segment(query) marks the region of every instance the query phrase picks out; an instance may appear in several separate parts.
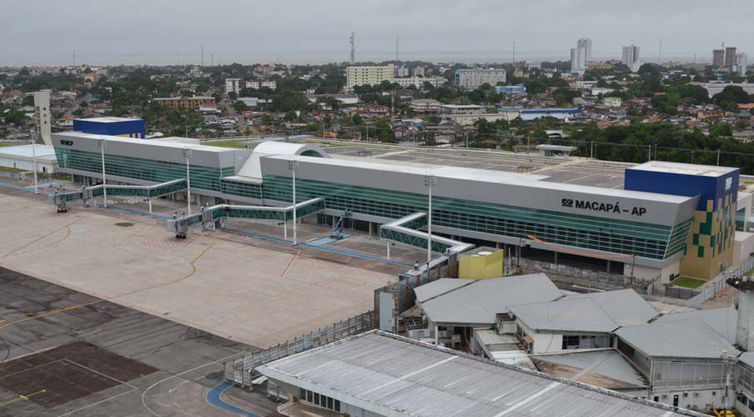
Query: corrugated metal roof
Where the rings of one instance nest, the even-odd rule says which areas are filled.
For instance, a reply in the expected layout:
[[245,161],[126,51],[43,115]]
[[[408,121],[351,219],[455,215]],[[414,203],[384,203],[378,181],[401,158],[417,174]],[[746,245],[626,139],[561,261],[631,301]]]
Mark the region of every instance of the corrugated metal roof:
[[477,280],[469,279],[443,278],[437,280],[420,286],[415,288],[414,291],[418,302],[423,302],[431,298],[441,295],[458,288],[475,282]]
[[[565,353],[541,355],[534,355],[530,358],[544,371],[546,367],[551,370],[550,374],[554,376],[572,378],[580,382],[590,381],[592,384],[611,389],[634,389],[647,387],[647,381],[626,359],[613,349],[599,349],[601,350],[575,351]],[[549,367],[541,362],[557,365],[556,367]]]
[[422,309],[431,321],[435,323],[476,324],[495,324],[497,314],[509,312],[508,306],[523,303],[532,303],[552,300],[562,297],[561,293],[545,274],[532,274],[526,275],[479,280],[428,300],[420,304]]
[[739,361],[744,364],[748,365],[750,367],[754,368],[754,352],[743,352],[739,357]]
[[737,355],[739,351],[704,322],[692,319],[684,320],[671,320],[642,325],[623,327],[615,332],[622,340],[648,356],[659,357],[719,359],[726,353],[730,355]]
[[719,335],[731,344],[736,344],[736,330],[738,313],[733,306],[721,308],[681,312],[676,312],[662,316],[655,321],[659,323],[680,320],[686,320],[690,319],[704,322]]
[[536,331],[563,331],[612,332],[620,326],[642,324],[647,322],[657,315],[656,311],[634,291],[630,289],[623,290],[568,296],[555,301],[542,303],[510,306],[510,311],[525,325],[529,328]]
[[703,416],[697,413],[668,407],[605,390],[547,376],[537,372],[524,370],[466,355],[459,352],[424,344],[400,337],[373,331],[279,360],[257,368],[261,373],[269,378],[311,390],[383,416],[441,417],[521,417],[564,416],[595,417],[648,417]]

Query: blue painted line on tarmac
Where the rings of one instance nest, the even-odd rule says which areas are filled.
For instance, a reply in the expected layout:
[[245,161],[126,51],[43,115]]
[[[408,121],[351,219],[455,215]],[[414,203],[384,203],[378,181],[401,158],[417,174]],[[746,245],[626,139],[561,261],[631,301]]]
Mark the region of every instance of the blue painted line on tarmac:
[[141,210],[110,204],[109,203],[107,208],[110,208],[127,212],[143,216],[150,217],[160,220],[168,220],[172,218],[171,216],[168,216],[151,213]]
[[222,394],[233,385],[225,381],[208,392],[206,398],[209,404],[220,409],[241,415],[248,417],[261,417],[249,411],[238,407],[222,400]]

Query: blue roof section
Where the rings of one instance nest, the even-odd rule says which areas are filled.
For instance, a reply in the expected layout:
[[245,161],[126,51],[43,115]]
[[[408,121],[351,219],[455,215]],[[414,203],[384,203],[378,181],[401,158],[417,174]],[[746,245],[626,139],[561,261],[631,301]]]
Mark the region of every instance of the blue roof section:
[[85,133],[118,136],[127,136],[133,138],[140,138],[142,139],[146,137],[146,127],[143,119],[133,118],[102,117],[100,118],[78,119],[74,120],[73,130]]

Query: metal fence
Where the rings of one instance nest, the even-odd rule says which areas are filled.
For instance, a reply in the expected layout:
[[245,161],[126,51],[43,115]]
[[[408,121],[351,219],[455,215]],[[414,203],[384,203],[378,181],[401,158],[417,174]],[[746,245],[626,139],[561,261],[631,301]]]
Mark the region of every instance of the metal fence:
[[554,281],[566,282],[573,285],[586,286],[606,290],[610,290],[618,288],[634,288],[638,293],[651,294],[656,293],[660,288],[660,275],[653,279],[646,279],[579,268],[566,265],[545,262],[521,258],[520,263],[523,270],[528,273],[535,272],[540,272],[548,274]]
[[255,369],[261,365],[342,339],[346,337],[366,332],[375,328],[374,310],[359,315],[327,326],[299,337],[257,352],[245,353],[224,363],[224,376],[226,380],[247,387],[251,387]]
[[715,297],[728,286],[726,280],[730,277],[741,277],[754,268],[754,257],[747,257],[742,264],[735,268],[725,272],[719,275],[715,278],[695,291],[699,293],[688,300],[690,301],[699,304],[707,301]]

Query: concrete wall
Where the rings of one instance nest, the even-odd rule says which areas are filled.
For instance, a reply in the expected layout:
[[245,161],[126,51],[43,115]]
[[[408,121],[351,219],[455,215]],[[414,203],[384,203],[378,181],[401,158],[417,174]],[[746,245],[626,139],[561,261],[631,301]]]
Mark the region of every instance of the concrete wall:
[[[680,264],[680,260],[677,260],[662,268],[654,268],[637,265],[633,265],[633,274],[635,278],[651,281],[660,276],[660,283],[670,283],[670,276],[679,273]],[[630,276],[632,272],[632,267],[627,263],[624,272],[624,276]]]
[[735,236],[733,260],[732,269],[740,265],[749,257],[751,253],[754,253],[754,233],[744,232],[739,232],[737,231]]
[[[651,392],[646,399],[653,400],[657,397],[658,402],[672,406],[674,402],[674,396],[678,395],[678,406],[684,408],[700,411],[709,411],[711,407],[722,408],[725,402],[723,397],[725,391],[721,388],[719,389],[693,390],[663,391],[661,392]],[[735,395],[731,389],[728,401],[729,406],[733,405],[735,399]]]

